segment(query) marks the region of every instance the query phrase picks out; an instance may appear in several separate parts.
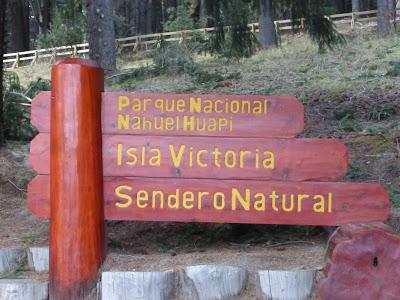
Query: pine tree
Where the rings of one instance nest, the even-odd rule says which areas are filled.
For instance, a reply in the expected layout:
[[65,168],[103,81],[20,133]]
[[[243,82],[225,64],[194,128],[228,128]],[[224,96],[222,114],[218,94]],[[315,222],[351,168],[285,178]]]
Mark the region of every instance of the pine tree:
[[[1,60],[0,67],[0,146],[4,145],[5,142],[4,137],[4,129],[3,100],[3,56],[5,48],[5,9],[1,9],[0,12],[0,56]],[[0,0],[0,7],[5,8],[6,6],[6,0]]]
[[[212,25],[217,28],[214,34],[212,46],[217,52],[232,53],[236,55],[247,56],[254,52],[255,46],[254,40],[250,31],[245,24],[249,23],[250,12],[252,7],[258,7],[260,27],[259,38],[259,44],[262,48],[266,48],[276,45],[277,40],[274,22],[274,12],[278,11],[282,11],[292,19],[293,27],[295,31],[302,27],[309,35],[314,42],[318,44],[320,51],[326,48],[332,48],[333,46],[344,42],[344,37],[336,29],[332,21],[326,17],[327,11],[324,1],[316,0],[214,0],[206,0],[207,12],[213,21]],[[230,26],[228,33],[228,37],[225,36],[224,26]],[[233,52],[231,47],[235,47]],[[240,47],[242,50],[238,51]]]

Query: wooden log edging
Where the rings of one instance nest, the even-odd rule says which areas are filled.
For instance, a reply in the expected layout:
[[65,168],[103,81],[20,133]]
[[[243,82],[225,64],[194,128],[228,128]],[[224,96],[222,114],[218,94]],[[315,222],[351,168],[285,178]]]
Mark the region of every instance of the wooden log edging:
[[[175,300],[186,299],[200,300],[219,299],[239,299],[243,300],[258,299],[288,299],[289,295],[293,299],[306,299],[304,295],[310,296],[314,288],[314,276],[317,270],[265,270],[255,271],[246,269],[242,267],[221,265],[198,265],[158,272],[137,272],[103,271],[98,286],[98,293],[102,299],[112,300],[117,299]],[[0,281],[0,296],[9,291],[19,290],[13,293],[18,297],[14,299],[35,300],[41,300],[47,298],[42,296],[43,290],[47,291],[47,283],[33,280],[21,279],[5,279]],[[28,257],[28,264],[31,270],[38,272],[48,272],[49,249],[45,247],[33,247],[26,249],[17,249],[21,252],[27,251]]]
[[47,247],[32,247],[27,249],[27,251],[28,265],[30,269],[36,272],[48,272],[49,270],[49,248]]
[[113,300],[130,299],[146,299],[157,300],[172,299],[175,291],[175,275],[173,271],[168,271],[164,272],[102,272],[101,289],[101,299]]
[[182,286],[183,299],[203,300],[212,299],[229,299],[240,296],[246,287],[248,275],[248,271],[241,267],[207,265],[200,265],[196,266],[190,266],[183,269],[180,273],[180,279]]
[[[24,250],[22,249],[0,249],[0,273],[4,273],[9,272],[18,267],[22,260],[24,260],[25,254]],[[0,299],[2,299],[1,296]]]
[[303,300],[310,299],[313,291],[316,272],[316,270],[308,270],[286,271],[268,270],[270,271],[258,271],[260,281],[261,293],[262,299],[284,299]]
[[11,300],[41,300],[48,299],[48,286],[47,282],[43,282],[35,280],[25,279],[0,279],[0,299]]

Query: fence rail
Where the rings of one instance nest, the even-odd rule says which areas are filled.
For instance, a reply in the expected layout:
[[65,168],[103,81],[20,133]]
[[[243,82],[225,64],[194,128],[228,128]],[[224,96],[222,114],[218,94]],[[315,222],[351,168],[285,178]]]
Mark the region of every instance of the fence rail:
[[[82,43],[74,45],[57,47],[46,49],[42,49],[4,54],[3,59],[3,63],[7,69],[17,68],[28,64],[32,65],[43,59],[47,59],[51,62],[55,61],[57,57],[67,57],[82,56],[89,52],[89,43]],[[194,33],[202,33],[206,34],[215,30],[214,27],[191,30],[187,30],[149,34],[115,39],[116,48],[119,53],[131,48],[135,52],[148,50],[159,42],[161,38],[167,42],[181,42],[192,37]],[[377,20],[377,10],[366,11],[331,15],[326,17],[334,21],[339,26],[347,26],[354,27],[359,23],[372,22]],[[293,25],[292,20],[275,20],[275,25],[278,35],[293,30]],[[256,33],[259,32],[259,23],[252,23],[248,25],[252,32]],[[299,30],[304,27],[303,20],[300,20]],[[373,27],[377,24],[371,24]]]

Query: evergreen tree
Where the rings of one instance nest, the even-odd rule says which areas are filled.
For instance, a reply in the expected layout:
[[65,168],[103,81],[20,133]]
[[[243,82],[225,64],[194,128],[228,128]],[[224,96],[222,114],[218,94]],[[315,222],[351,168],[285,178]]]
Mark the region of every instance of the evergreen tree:
[[[206,10],[212,25],[215,29],[211,38],[211,50],[212,50],[227,57],[246,57],[250,56],[255,52],[257,42],[248,25],[251,13],[251,1],[243,0],[205,0]],[[229,30],[225,31],[225,26],[229,26]]]
[[[331,48],[336,44],[344,42],[344,38],[335,28],[333,23],[326,15],[328,11],[324,1],[314,0],[217,0],[206,0],[207,15],[211,16],[212,25],[218,27],[214,34],[212,47],[219,53],[223,48],[225,53],[241,54],[241,56],[247,56],[254,51],[255,45],[250,30],[247,26],[252,8],[257,7],[259,15],[260,30],[259,37],[259,43],[262,48],[267,48],[276,45],[277,41],[274,20],[274,14],[278,11],[292,19],[294,31],[303,26],[314,42],[318,44],[320,51],[327,47]],[[224,26],[230,26],[230,30],[228,30],[228,39],[225,35]],[[231,47],[237,48],[233,52]],[[242,49],[239,53],[238,48]]]
[[[5,9],[1,9],[0,12],[0,56],[1,60],[0,67],[0,146],[4,145],[5,142],[4,137],[4,128],[3,101],[3,56],[5,48]],[[5,8],[6,6],[6,0],[0,0],[0,7]]]

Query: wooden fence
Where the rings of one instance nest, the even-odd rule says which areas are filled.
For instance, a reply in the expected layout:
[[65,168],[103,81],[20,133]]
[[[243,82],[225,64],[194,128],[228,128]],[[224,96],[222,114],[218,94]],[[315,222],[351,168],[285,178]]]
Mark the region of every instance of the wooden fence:
[[[4,54],[3,63],[6,69],[12,69],[17,68],[23,65],[32,65],[36,63],[40,60],[46,60],[51,62],[55,61],[57,57],[72,57],[85,56],[89,51],[89,47],[88,42],[74,45],[57,47],[46,49],[42,49]],[[115,39],[116,47],[119,53],[130,49],[135,52],[140,51],[145,51],[154,48],[162,38],[165,42],[181,42],[185,39],[190,39],[195,33],[200,34],[206,34],[215,30],[214,27],[190,30],[149,34]],[[353,28],[358,23],[370,23],[377,20],[377,10],[331,15],[327,17],[333,20],[337,24],[340,30],[343,26]],[[275,25],[278,35],[293,30],[292,20],[283,20],[275,21]],[[256,33],[259,32],[259,23],[252,23],[248,25],[252,32]],[[304,26],[301,21],[300,29]],[[373,22],[371,26],[377,26]]]

